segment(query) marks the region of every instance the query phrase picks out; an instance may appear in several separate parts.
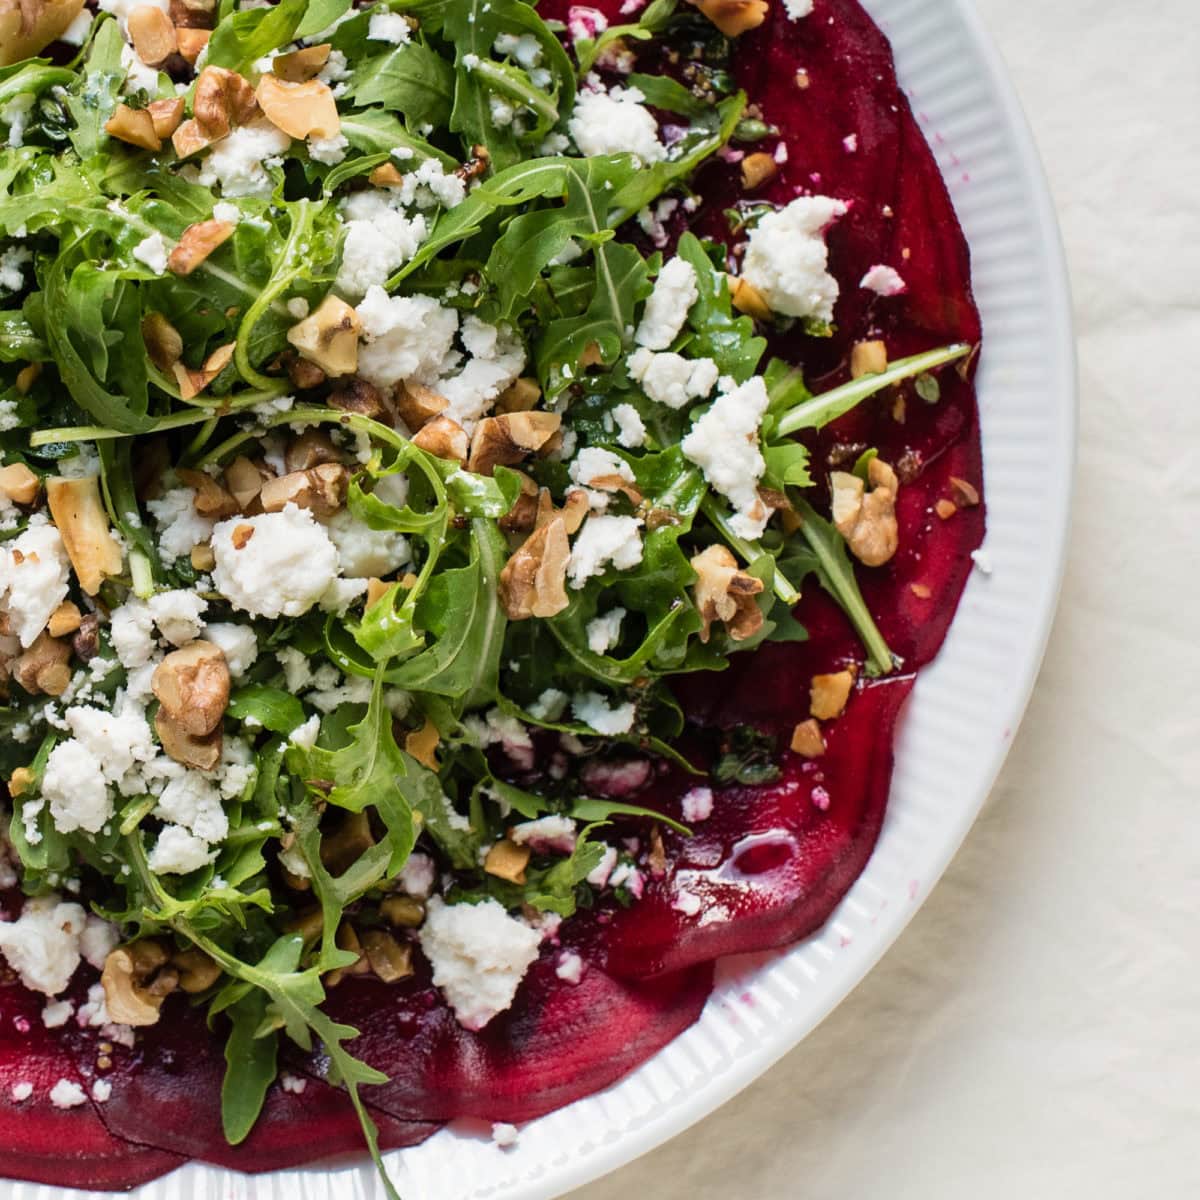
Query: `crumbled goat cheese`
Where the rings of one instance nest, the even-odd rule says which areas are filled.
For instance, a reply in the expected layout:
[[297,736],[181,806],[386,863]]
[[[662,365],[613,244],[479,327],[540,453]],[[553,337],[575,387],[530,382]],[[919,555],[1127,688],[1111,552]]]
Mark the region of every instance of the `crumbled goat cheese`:
[[632,863],[622,862],[613,871],[609,880],[609,885],[613,888],[625,888],[636,898],[641,898],[644,888],[644,880],[642,874]]
[[350,579],[382,578],[397,571],[410,562],[410,550],[407,538],[395,531],[372,529],[347,509],[341,509],[327,522],[326,529],[338,552],[343,576]]
[[0,286],[12,292],[18,292],[24,285],[24,276],[23,269],[24,265],[32,261],[32,253],[27,249],[20,246],[13,246],[4,251],[0,258]]
[[542,48],[537,38],[531,34],[499,34],[495,40],[493,49],[496,54],[511,57],[522,67],[529,71],[541,63],[543,56]]
[[795,22],[811,14],[813,10],[813,0],[784,0],[784,6],[789,20]]
[[572,40],[591,39],[608,28],[608,19],[604,12],[594,7],[574,5],[568,9],[567,25]]
[[158,92],[159,74],[158,69],[147,64],[140,58],[132,45],[125,45],[121,47],[120,66],[127,72],[123,90],[127,93],[143,90],[153,96]]
[[606,886],[617,863],[618,855],[617,850],[610,846],[605,849],[602,859],[587,877],[586,881],[592,886],[601,889]]
[[282,1072],[280,1076],[280,1085],[283,1091],[287,1093],[298,1095],[302,1094],[307,1088],[307,1079],[301,1076],[297,1076],[288,1072]]
[[0,922],[0,951],[28,989],[53,997],[66,988],[79,963],[80,937],[87,924],[87,915],[80,904],[62,901],[59,896],[52,894],[26,901],[19,918],[11,922]]
[[[124,795],[136,794],[141,780],[126,778],[137,765],[150,762],[158,755],[150,728],[140,707],[135,704],[125,704],[116,712],[109,712],[101,708],[83,705],[70,708],[64,713],[64,719],[75,739],[92,757],[106,782],[119,786]],[[72,743],[63,741],[54,752]],[[62,803],[71,806],[69,794]],[[48,795],[44,784],[43,794]],[[52,815],[56,807],[52,803]]]
[[493,95],[489,97],[489,110],[492,122],[498,127],[504,127],[512,124],[515,116],[515,110],[512,104],[498,96]]
[[583,156],[629,153],[646,165],[667,158],[667,149],[660,140],[658,126],[653,114],[644,106],[644,94],[635,87],[617,87],[607,91],[601,88],[581,91],[578,96],[573,114],[568,123],[568,130]]
[[33,1090],[33,1083],[26,1081],[21,1081],[12,1085],[10,1091],[10,1095],[14,1103],[21,1103],[27,1100],[32,1096]]
[[889,266],[881,264],[876,264],[869,269],[860,282],[860,287],[873,291],[882,297],[891,297],[904,293],[907,289],[907,285],[899,273]]
[[557,721],[565,710],[568,698],[566,693],[556,688],[546,688],[528,708],[529,715],[537,720],[549,722]]
[[458,357],[452,346],[458,326],[458,314],[454,309],[441,306],[434,298],[424,295],[391,297],[379,286],[371,286],[356,311],[362,323],[364,344],[359,349],[358,373],[370,382],[384,387],[411,380],[426,384],[434,384],[446,368],[447,361],[456,362]]
[[674,257],[664,265],[657,278],[652,292],[646,303],[643,315],[635,334],[637,344],[652,350],[666,350],[678,335],[683,327],[689,311],[699,295],[695,268],[683,258]]
[[373,286],[384,284],[392,273],[411,258],[428,235],[427,219],[419,213],[410,217],[402,210],[400,197],[382,189],[368,189],[351,195],[342,206],[341,213],[345,228],[342,260],[336,282],[339,289],[350,296],[362,296]]
[[712,791],[709,787],[700,786],[690,789],[682,798],[681,804],[683,820],[689,823],[697,823],[708,819],[712,815],[714,800]]
[[219,185],[225,197],[239,197],[271,194],[273,183],[264,167],[274,165],[274,160],[289,149],[292,139],[264,117],[237,128],[217,143],[200,165],[198,183],[212,189]]
[[401,889],[407,894],[418,899],[425,899],[430,895],[437,880],[437,867],[435,861],[429,856],[420,852],[413,852],[398,875],[397,881]]
[[569,476],[572,482],[582,487],[598,486],[598,481],[618,479],[627,484],[635,484],[635,477],[628,463],[622,458],[613,452],[600,447],[586,447],[578,453],[569,465]]
[[986,576],[990,576],[994,569],[991,557],[984,549],[980,548],[972,551],[970,556],[976,568]]
[[7,138],[8,145],[13,148],[20,148],[23,144],[23,138],[29,115],[36,100],[34,93],[24,92],[14,97],[0,109],[0,122],[9,126]]
[[[345,52],[332,48],[324,65],[316,78],[332,86],[350,78],[351,72]],[[351,19],[359,14],[352,6],[343,19]],[[335,89],[335,95],[341,94]]]
[[205,841],[189,833],[180,826],[168,825],[161,832],[147,860],[149,869],[156,874],[188,874],[215,861],[216,855]]
[[63,1027],[74,1013],[74,1004],[69,1000],[62,1000],[48,1004],[42,1009],[41,1018],[44,1026],[49,1029]]
[[24,531],[16,538],[0,545],[0,606],[8,615],[12,634],[18,638],[23,648],[28,648],[44,629],[51,615],[67,597],[70,572],[70,564],[57,529],[42,516],[35,514]]
[[154,595],[147,602],[150,614],[163,637],[174,646],[182,646],[198,637],[205,625],[200,615],[207,609],[207,602],[201,595],[182,589],[175,589]]
[[111,1098],[112,1092],[112,1083],[106,1079],[100,1078],[94,1081],[91,1090],[91,1097],[98,1103],[105,1103]]
[[608,563],[618,570],[630,569],[642,561],[643,547],[639,529],[643,522],[634,517],[591,514],[577,536],[568,560],[567,573],[572,588],[581,588],[588,579],[601,573]]
[[467,316],[463,322],[461,334],[463,344],[471,357],[455,376],[444,376],[437,382],[436,389],[447,401],[446,415],[455,420],[470,433],[479,419],[492,409],[495,399],[520,376],[526,360],[524,348],[519,339],[507,327],[490,325],[473,316]]
[[563,981],[576,986],[581,981],[584,969],[584,962],[580,955],[570,950],[562,954],[556,967],[556,976]]
[[213,219],[230,223],[236,225],[241,219],[241,210],[237,205],[227,201],[219,201],[213,205]]
[[211,537],[214,521],[197,513],[194,505],[195,491],[189,487],[179,487],[168,490],[161,497],[147,501],[147,507],[158,526],[158,550],[165,559],[187,558],[194,546],[207,544]]
[[617,440],[622,447],[633,449],[644,445],[647,433],[645,425],[636,408],[632,404],[625,402],[614,407],[612,414],[617,427]]
[[181,826],[191,833],[209,843],[221,842],[228,834],[229,827],[219,791],[202,773],[190,770],[168,781],[159,798],[153,814],[164,821]]
[[630,701],[610,707],[608,700],[604,695],[594,692],[588,692],[575,696],[572,701],[572,710],[576,718],[598,733],[606,735],[615,735],[628,732],[632,729],[636,710],[634,702]]
[[111,612],[109,633],[111,644],[122,666],[129,670],[145,665],[155,653],[154,620],[149,605],[144,601],[133,598]]
[[[338,574],[338,551],[323,527],[316,522],[311,512],[289,502],[282,511],[228,519],[215,526],[212,541],[215,564],[212,575],[214,586],[233,606],[252,615],[270,617],[302,615],[321,599]],[[245,542],[247,526],[251,532]]]
[[794,198],[784,209],[765,215],[750,233],[742,266],[742,277],[759,291],[773,312],[794,317],[808,317],[827,322],[832,321],[834,304],[839,294],[838,283],[828,271],[828,251],[823,232],[848,210],[842,201],[822,196]]
[[681,889],[676,894],[672,903],[672,908],[687,916],[697,916],[703,908],[703,902],[697,894],[685,889]]
[[586,632],[589,650],[596,654],[605,654],[619,641],[622,621],[627,611],[622,607],[617,607],[604,614],[595,618],[586,625]]
[[510,1007],[526,971],[539,954],[540,934],[512,916],[493,898],[478,904],[447,904],[437,896],[428,903],[426,919],[419,933],[420,946],[431,963],[433,983],[441,989],[462,1027],[476,1031],[485,1027],[496,1015]]
[[47,760],[41,787],[42,798],[49,804],[51,815],[58,830],[65,834],[79,829],[97,834],[113,816],[113,804],[103,777],[99,760],[86,746],[73,738],[55,745]]
[[371,16],[368,27],[368,39],[387,42],[397,45],[404,45],[410,41],[411,30],[406,18],[401,13],[379,12]]
[[220,648],[224,654],[231,677],[235,680],[243,676],[256,661],[258,654],[258,643],[253,629],[248,626],[229,623],[214,623],[206,626],[205,638]]
[[319,603],[322,611],[343,614],[356,599],[366,593],[368,584],[366,579],[334,579],[320,599]]
[[719,369],[714,360],[707,358],[691,360],[673,352],[654,352],[642,346],[628,358],[629,376],[639,383],[648,398],[677,411],[710,394],[719,377]]
[[86,924],[80,936],[79,950],[85,961],[98,970],[102,969],[108,955],[119,944],[120,934],[116,926],[92,914],[88,914]]
[[528,845],[540,853],[556,852],[566,854],[574,853],[577,838],[576,825],[572,819],[559,815],[551,815],[514,825],[509,832],[512,841],[519,845]]
[[166,270],[169,251],[166,241],[161,233],[156,232],[146,236],[136,245],[132,252],[134,258],[146,266],[157,275],[163,275]]
[[60,1109],[68,1109],[80,1106],[86,1103],[87,1097],[80,1085],[67,1079],[59,1079],[52,1088],[48,1095],[53,1106]]
[[493,1123],[491,1130],[491,1140],[498,1148],[507,1148],[516,1144],[519,1138],[519,1131],[516,1126],[508,1123]]
[[82,46],[86,40],[95,16],[91,11],[83,9],[67,28],[61,36],[61,40],[70,46]]
[[730,523],[737,536],[752,540],[761,536],[771,513],[758,494],[758,482],[766,468],[758,443],[759,426],[770,402],[762,376],[754,376],[745,383],[719,395],[709,410],[696,420],[681,443],[683,455],[701,468],[710,485],[731,502],[736,511]]
[[314,715],[291,732],[288,742],[305,750],[310,750],[315,746],[320,730],[320,716]]
[[326,165],[336,165],[344,160],[349,146],[348,138],[343,134],[339,133],[327,138],[310,137],[307,144],[310,158],[314,161]]

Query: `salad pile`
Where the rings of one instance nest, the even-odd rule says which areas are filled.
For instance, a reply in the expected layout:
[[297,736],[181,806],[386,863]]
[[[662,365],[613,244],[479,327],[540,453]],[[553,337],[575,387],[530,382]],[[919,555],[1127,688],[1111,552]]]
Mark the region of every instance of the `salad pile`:
[[[733,40],[764,22],[765,2],[631,5],[623,24],[578,7],[556,20],[517,0],[246,2],[101,0],[101,12],[47,4],[70,49],[0,67],[0,722],[0,763],[10,794],[0,948],[14,977],[45,1000],[43,1024],[98,1031],[118,1056],[191,1005],[225,1041],[222,1128],[230,1145],[248,1138],[291,1055],[318,1054],[323,1078],[347,1091],[377,1162],[377,1125],[365,1101],[391,1075],[355,1052],[358,1028],[331,1014],[332,997],[368,979],[377,1008],[414,978],[472,1034],[511,1010],[536,962],[568,989],[594,969],[571,941],[572,922],[636,921],[646,890],[721,804],[721,786],[763,787],[820,762],[851,698],[904,667],[864,597],[862,580],[890,564],[902,540],[896,505],[917,469],[868,442],[818,456],[819,431],[872,406],[937,410],[944,380],[959,386],[974,348],[961,340],[891,356],[883,335],[854,342],[841,380],[811,391],[794,349],[831,340],[843,285],[886,304],[905,293],[904,263],[880,261],[848,284],[830,274],[828,240],[852,206],[813,185],[785,200],[764,198],[789,152],[771,113],[739,91],[731,65]],[[857,642],[838,665],[799,682],[806,711],[782,740],[747,727],[705,730],[685,714],[680,677],[716,672],[767,643],[803,643],[811,633],[792,611],[808,593],[824,593]],[[104,1107],[114,1088],[93,1062],[90,1086],[58,1080],[56,1108]],[[709,167],[735,176],[741,195],[714,211],[701,183]],[[978,480],[954,477],[940,520],[979,504]],[[704,896],[678,887],[671,906],[699,918]],[[680,781],[674,809],[652,800],[665,777]],[[815,20],[801,0],[788,0],[790,24]],[[644,960],[648,977],[670,962],[662,949]]]

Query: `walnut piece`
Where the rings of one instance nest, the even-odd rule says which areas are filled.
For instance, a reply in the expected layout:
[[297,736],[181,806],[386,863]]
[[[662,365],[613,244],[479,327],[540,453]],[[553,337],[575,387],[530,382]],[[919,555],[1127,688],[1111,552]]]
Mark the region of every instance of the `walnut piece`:
[[228,704],[230,691],[230,675],[223,651],[213,643],[199,639],[166,655],[156,668],[151,681],[152,690],[169,718],[188,734],[202,736],[210,733],[219,725]]
[[195,398],[226,368],[233,359],[236,343],[230,343],[219,347],[210,354],[200,369],[195,370],[188,368],[181,362],[176,362],[172,368],[172,372],[180,389],[181,397],[186,400]]
[[858,341],[852,348],[850,360],[850,374],[854,380],[870,374],[880,374],[887,370],[888,358],[886,343],[881,340]]
[[426,718],[422,727],[406,734],[404,746],[405,751],[425,766],[434,771],[440,768],[435,752],[440,741],[440,736],[436,726],[430,719]]
[[167,267],[173,274],[183,276],[189,275],[235,232],[235,223],[228,221],[212,219],[193,224],[186,228],[167,259]]
[[211,30],[205,28],[179,27],[176,31],[178,49],[181,56],[189,63],[194,65],[211,38]]
[[318,428],[308,428],[289,444],[284,454],[285,465],[289,471],[306,470],[324,463],[340,462],[341,455],[326,432]]
[[170,372],[182,356],[183,344],[181,335],[162,313],[153,311],[146,314],[141,321],[141,332],[148,356],[157,368],[165,372]]
[[821,757],[825,752],[826,747],[819,723],[815,718],[809,718],[795,726],[790,744],[791,750],[807,758]]
[[723,622],[731,639],[735,641],[745,640],[759,631],[763,623],[763,615],[756,599],[763,590],[763,582],[739,569],[733,554],[723,545],[713,544],[690,560],[698,578],[693,590],[695,602],[703,623],[700,635],[702,642],[708,642],[714,620]]
[[329,406],[344,411],[363,415],[373,419],[380,419],[386,411],[382,394],[373,384],[356,376],[352,376],[339,382],[330,393],[328,399]]
[[183,96],[152,101],[145,109],[150,114],[155,134],[162,139],[171,137],[182,121],[185,105]]
[[255,95],[259,106],[268,119],[278,128],[294,139],[318,138],[325,139],[336,137],[340,131],[340,120],[332,90],[322,81],[313,78],[301,83],[290,83],[271,73],[261,77]]
[[123,557],[121,549],[111,533],[108,515],[101,500],[97,475],[77,478],[52,477],[46,480],[47,500],[54,523],[58,530],[81,587],[89,595],[95,595],[105,578],[121,574]]
[[330,293],[311,314],[289,329],[287,339],[304,358],[316,364],[330,377],[354,374],[357,369],[358,353],[358,339],[361,328],[361,322],[355,310],[343,300]]
[[875,457],[868,465],[869,493],[860,477],[847,472],[835,471],[830,473],[833,521],[854,555],[866,566],[878,566],[887,562],[895,555],[898,545],[898,523],[894,512],[899,483],[892,466]]
[[745,156],[741,163],[741,177],[743,188],[747,190],[753,190],[774,178],[778,171],[778,164],[772,154],[765,152],[755,152]]
[[330,58],[331,43],[323,43],[318,45],[310,46],[288,53],[276,55],[271,62],[271,72],[280,79],[292,83],[301,83],[315,77]]
[[82,615],[77,605],[70,601],[63,601],[50,616],[46,632],[53,638],[60,638],[74,633],[79,629],[82,622]]
[[499,413],[527,411],[533,408],[541,397],[541,389],[536,379],[529,377],[521,377],[508,386],[496,399],[495,410]]
[[148,1026],[157,1023],[165,997],[173,988],[162,986],[150,988],[156,976],[167,964],[169,957],[164,945],[152,939],[142,939],[114,949],[106,958],[101,978],[108,1014],[113,1022],[134,1026]]
[[410,431],[414,433],[421,429],[425,424],[444,411],[448,404],[447,400],[432,388],[415,382],[405,382],[396,386],[394,398],[398,414]]
[[810,687],[810,715],[819,720],[829,720],[840,716],[844,710],[855,682],[857,671],[851,667],[835,673],[813,675]]
[[731,301],[734,308],[755,319],[765,321],[771,319],[771,311],[762,292],[740,276],[728,275],[727,279],[731,294]]
[[147,109],[134,109],[122,103],[117,105],[112,115],[106,122],[104,128],[109,135],[122,141],[146,150],[157,151],[161,149],[162,140],[155,130],[152,116]]
[[264,512],[280,512],[289,503],[311,510],[318,517],[330,516],[345,505],[349,481],[349,470],[339,463],[325,463],[303,471],[291,472],[283,476],[266,480],[262,485],[259,497]]
[[70,642],[58,640],[47,632],[42,632],[26,650],[11,663],[11,675],[30,694],[62,695],[70,683],[71,673],[69,662],[72,648]]
[[127,32],[138,56],[147,66],[159,67],[177,48],[176,30],[173,21],[162,9],[150,4],[143,4],[132,9],[126,18]]
[[407,943],[401,944],[388,932],[378,929],[370,929],[362,934],[362,947],[371,970],[383,983],[392,983],[413,974],[411,946]]
[[30,505],[34,503],[40,491],[41,481],[38,475],[24,463],[16,462],[0,468],[0,492],[15,504]]
[[526,870],[532,854],[531,848],[527,845],[519,846],[506,838],[494,844],[488,851],[484,863],[484,870],[489,874],[516,884],[524,884],[526,880]]
[[465,464],[469,453],[470,443],[467,433],[456,421],[443,415],[439,415],[428,421],[412,438],[413,445],[437,457]]
[[735,38],[746,32],[759,26],[765,21],[769,6],[766,0],[690,0],[726,37]]
[[240,511],[240,506],[232,495],[214,479],[205,472],[186,468],[178,468],[177,473],[181,481],[194,489],[193,506],[199,515],[215,519],[224,519]]
[[520,411],[485,418],[479,422],[472,439],[467,467],[471,472],[491,476],[498,465],[512,465],[522,461],[530,454],[539,450],[561,427],[561,415],[538,411]]
[[513,620],[552,616],[566,608],[569,602],[565,587],[566,568],[570,550],[566,526],[562,517],[558,516],[534,531],[509,559],[500,575],[499,586],[501,601],[509,618]]
[[242,125],[252,120],[257,111],[255,91],[247,79],[236,72],[218,66],[207,66],[200,73],[196,81],[193,102],[193,117],[201,133],[211,141],[226,137],[235,125]]
[[164,708],[160,707],[155,716],[155,727],[164,751],[169,757],[185,766],[202,771],[213,771],[219,764],[222,751],[223,733],[220,724],[206,735],[193,735],[184,730],[181,725],[170,717]]
[[225,487],[236,503],[240,511],[244,513],[261,492],[265,482],[273,477],[244,455],[239,455],[226,466],[223,472]]

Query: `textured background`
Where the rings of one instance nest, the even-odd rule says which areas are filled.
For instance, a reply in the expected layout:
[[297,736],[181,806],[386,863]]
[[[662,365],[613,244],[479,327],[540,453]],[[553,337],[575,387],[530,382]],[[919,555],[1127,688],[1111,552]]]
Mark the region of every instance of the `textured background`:
[[1200,963],[1196,935],[1200,901],[1200,429],[1200,13],[1199,0],[976,0],[1008,63],[1041,148],[1061,218],[1074,288],[1081,367],[1081,440],[1074,535],[1061,606],[1041,679],[1002,778],[973,833],[928,903],[866,981],[812,1036],[734,1102],[651,1155],[572,1195],[572,1200],[709,1200],[893,1200],[1189,1197],[1200,1194]]

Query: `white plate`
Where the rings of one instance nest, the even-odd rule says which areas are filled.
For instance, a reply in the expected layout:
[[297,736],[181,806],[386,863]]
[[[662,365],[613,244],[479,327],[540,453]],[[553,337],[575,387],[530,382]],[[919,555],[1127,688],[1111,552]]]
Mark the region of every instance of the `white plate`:
[[[1000,62],[968,0],[863,0],[893,42],[901,78],[948,182],[973,255],[973,278],[986,336],[979,380],[988,521],[986,552],[994,573],[975,571],[940,656],[919,680],[899,741],[895,779],[882,837],[865,871],[821,933],[781,953],[722,963],[717,988],[699,1023],[618,1085],[523,1127],[518,1145],[504,1152],[492,1146],[483,1127],[445,1129],[423,1146],[388,1156],[404,1200],[549,1200],[611,1171],[690,1126],[750,1083],[818,1024],[881,957],[933,887],[973,822],[1002,764],[1037,674],[1056,602],[1068,525],[1075,442],[1075,368],[1068,288],[1055,218],[1034,145]],[[299,1170],[254,1177],[193,1164],[134,1193],[141,1200],[382,1200],[382,1189],[369,1167]],[[4,1200],[102,1196],[24,1184],[0,1185]]]

